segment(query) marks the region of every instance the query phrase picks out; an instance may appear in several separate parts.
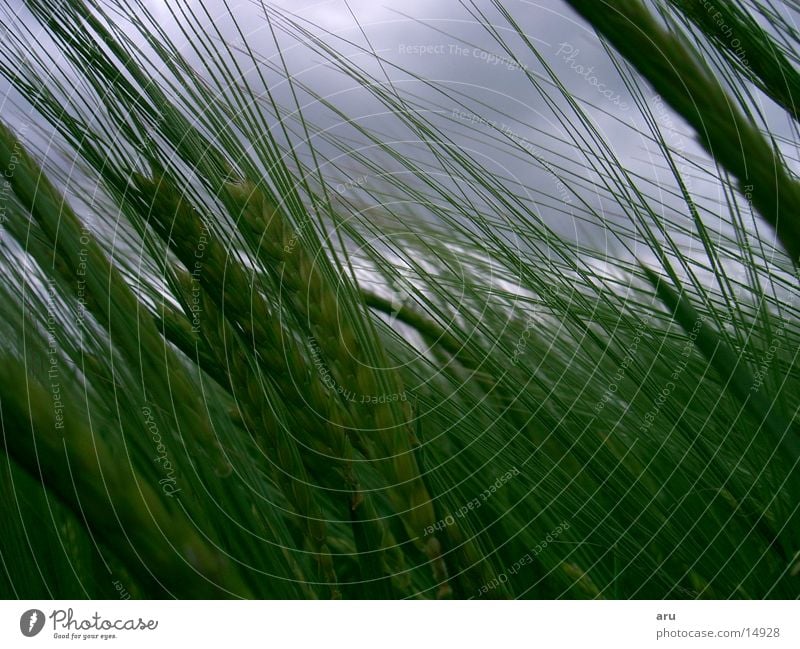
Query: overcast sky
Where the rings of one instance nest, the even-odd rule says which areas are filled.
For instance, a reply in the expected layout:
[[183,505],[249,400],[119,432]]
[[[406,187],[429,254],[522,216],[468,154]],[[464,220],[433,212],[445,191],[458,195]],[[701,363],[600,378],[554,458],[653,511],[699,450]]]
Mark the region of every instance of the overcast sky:
[[[452,120],[452,114],[461,107],[403,71],[419,75],[474,108],[474,112],[514,134],[531,151],[544,151],[548,159],[564,155],[561,163],[578,175],[584,174],[585,161],[568,145],[557,140],[569,138],[567,132],[525,73],[547,83],[544,67],[487,0],[478,0],[475,6],[520,59],[515,63],[480,22],[458,0],[391,0],[383,3],[372,0],[281,0],[270,5],[291,12],[313,32],[321,35],[341,54],[383,80],[384,72],[400,93],[417,93],[428,106],[427,116],[441,125],[452,139],[486,166],[525,185],[557,196],[559,188],[554,178],[532,156],[510,146],[500,150],[490,145],[492,130],[468,117]],[[593,32],[565,3],[555,0],[543,2],[508,0],[504,4],[547,64],[587,112],[617,157],[635,172],[669,185],[660,161],[650,156],[654,148],[637,132],[645,126],[613,64]],[[407,135],[393,116],[384,114],[385,108],[370,98],[358,82],[333,70],[332,61],[279,30],[280,52],[292,77],[342,109],[350,117],[400,139]],[[217,28],[226,42],[236,46],[241,37],[227,15],[232,12],[250,47],[267,62],[281,63],[260,3],[247,0],[211,1],[144,0],[192,63],[203,65],[175,23],[170,9],[188,6],[208,29]],[[689,128],[667,108],[655,111],[671,145],[687,156],[705,157]],[[354,136],[353,131],[309,96],[300,96],[305,117],[317,125],[340,136]],[[325,168],[330,182],[358,184],[363,176],[355,162],[338,157],[339,169]],[[278,102],[291,107],[290,88],[280,74],[264,73]],[[774,131],[795,139],[784,114],[767,102],[763,107],[767,114],[775,116]],[[718,188],[697,181],[691,190],[713,197]],[[388,63],[381,69],[359,48],[373,49]],[[323,141],[315,139],[313,145],[326,155],[336,154]],[[249,68],[244,73],[253,81],[267,68]],[[565,218],[543,209],[545,217],[559,225]],[[573,223],[561,223],[561,231],[574,229]],[[11,120],[8,104],[4,104],[4,118]],[[346,186],[347,191],[358,194],[359,186]],[[548,94],[563,106],[556,91]],[[644,91],[651,107],[654,94]],[[6,13],[16,4],[6,1]],[[0,91],[4,96],[8,87],[4,81]]]

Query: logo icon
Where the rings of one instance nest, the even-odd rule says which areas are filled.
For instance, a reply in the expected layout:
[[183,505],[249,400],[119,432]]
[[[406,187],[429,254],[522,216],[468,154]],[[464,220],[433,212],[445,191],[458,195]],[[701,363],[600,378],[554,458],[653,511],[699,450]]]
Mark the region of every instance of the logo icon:
[[20,621],[20,629],[23,635],[27,637],[32,637],[37,635],[42,629],[45,623],[45,615],[41,610],[35,609],[30,609],[22,614]]

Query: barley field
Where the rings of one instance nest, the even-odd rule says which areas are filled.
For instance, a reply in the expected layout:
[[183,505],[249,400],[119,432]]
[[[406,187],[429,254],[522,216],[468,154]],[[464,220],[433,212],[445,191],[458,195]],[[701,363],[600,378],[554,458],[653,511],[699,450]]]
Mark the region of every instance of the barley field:
[[140,0],[0,0],[0,431],[0,594],[5,599],[561,599],[796,599],[800,594],[800,296],[797,273],[800,251],[798,3],[788,0],[575,0],[538,4],[516,0],[376,4]]

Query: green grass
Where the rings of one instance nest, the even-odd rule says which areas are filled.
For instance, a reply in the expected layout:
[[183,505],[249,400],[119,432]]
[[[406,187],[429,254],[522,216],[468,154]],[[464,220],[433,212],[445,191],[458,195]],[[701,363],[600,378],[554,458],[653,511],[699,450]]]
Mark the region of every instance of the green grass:
[[[591,86],[576,78],[498,2],[462,3],[457,12],[479,25],[498,56],[516,64],[514,98],[543,107],[548,123],[527,123],[456,84],[428,81],[364,46],[271,7],[255,36],[230,13],[215,20],[202,8],[168,4],[181,34],[170,37],[146,7],[113,2],[26,0],[29,17],[7,33],[0,49],[0,71],[13,88],[0,127],[2,233],[0,237],[0,514],[6,522],[0,544],[0,594],[9,598],[115,598],[121,586],[135,598],[796,598],[800,593],[799,305],[795,263],[800,255],[795,142],[765,118],[765,98],[794,125],[798,36],[774,3],[713,3],[738,40],[691,2],[569,2],[594,27],[632,108],[630,116],[606,114]],[[290,67],[289,48],[300,48],[384,115],[380,121],[350,121],[344,108]],[[615,144],[617,136],[638,142],[647,170]],[[436,38],[471,46],[463,37],[430,26]],[[494,161],[511,160],[528,175],[517,178]],[[277,53],[267,59],[253,49],[258,44]]]

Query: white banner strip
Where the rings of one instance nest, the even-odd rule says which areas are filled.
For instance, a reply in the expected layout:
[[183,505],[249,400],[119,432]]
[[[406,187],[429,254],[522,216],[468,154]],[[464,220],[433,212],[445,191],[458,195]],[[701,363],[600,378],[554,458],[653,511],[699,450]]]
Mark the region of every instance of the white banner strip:
[[597,601],[587,602],[520,601],[378,602],[372,601],[298,602],[276,601],[112,601],[0,601],[0,647],[96,646],[160,648],[193,647],[253,647],[341,649],[404,649],[432,647],[465,649],[495,647],[599,647],[630,648],[679,646],[748,647],[800,647],[800,603],[751,601]]

